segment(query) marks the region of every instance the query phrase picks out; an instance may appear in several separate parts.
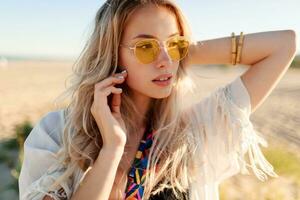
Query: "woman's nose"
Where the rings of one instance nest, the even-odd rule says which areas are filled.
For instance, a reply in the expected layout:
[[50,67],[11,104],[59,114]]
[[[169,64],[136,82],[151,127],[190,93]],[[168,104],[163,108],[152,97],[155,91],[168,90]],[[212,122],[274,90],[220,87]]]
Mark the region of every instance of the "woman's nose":
[[168,50],[166,46],[165,45],[161,45],[163,46],[160,46],[159,61],[166,61],[170,63],[172,63],[172,60],[168,52]]

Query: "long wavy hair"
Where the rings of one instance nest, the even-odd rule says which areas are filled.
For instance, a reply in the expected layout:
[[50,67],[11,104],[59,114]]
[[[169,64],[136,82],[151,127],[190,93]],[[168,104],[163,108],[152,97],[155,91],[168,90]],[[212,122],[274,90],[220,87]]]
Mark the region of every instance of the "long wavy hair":
[[[68,168],[61,177],[52,186],[58,185],[60,181],[62,181],[72,175],[77,166],[85,172],[94,163],[103,145],[101,134],[93,117],[90,110],[93,101],[94,89],[95,84],[120,71],[118,64],[118,51],[122,34],[128,20],[134,11],[145,5],[150,4],[164,7],[174,14],[177,20],[181,35],[187,36],[191,44],[193,42],[191,31],[186,19],[178,5],[173,0],[109,0],[101,6],[96,15],[95,20],[94,29],[81,54],[74,64],[71,79],[71,84],[67,89],[60,97],[64,99],[71,96],[70,101],[67,105],[65,116],[65,126],[63,131],[62,148],[58,153],[60,161]],[[149,153],[149,160],[147,168],[149,172],[146,176],[144,187],[144,199],[148,199],[152,193],[153,195],[166,188],[172,188],[177,197],[178,192],[185,192],[188,187],[192,177],[192,166],[191,162],[194,144],[192,139],[187,137],[185,133],[188,129],[188,122],[184,116],[184,112],[187,106],[185,99],[187,92],[193,90],[188,74],[185,67],[185,62],[189,55],[180,61],[174,85],[171,93],[168,97],[161,99],[152,99],[149,109],[145,118],[155,132],[153,143]],[[123,88],[121,107],[121,114],[125,122],[128,136],[134,137],[128,133],[136,133],[137,128],[135,120],[137,115],[137,110],[130,96],[130,87]],[[122,196],[124,191],[117,191]],[[125,173],[122,175],[127,178]]]

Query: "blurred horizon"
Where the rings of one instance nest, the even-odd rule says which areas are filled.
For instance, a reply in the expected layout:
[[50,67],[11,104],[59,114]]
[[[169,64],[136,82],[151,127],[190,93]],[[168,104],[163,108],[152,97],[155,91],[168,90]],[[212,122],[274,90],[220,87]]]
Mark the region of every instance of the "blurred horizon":
[[[0,13],[0,18],[5,20],[0,20],[0,59],[16,60],[21,59],[44,59],[73,60],[78,58],[91,31],[94,17],[98,9],[104,2],[103,0],[99,1],[92,0],[87,3],[83,1],[62,2],[56,0],[49,2],[33,0],[22,2],[15,0],[1,2]],[[209,2],[196,0],[190,0],[188,4],[183,0],[177,0],[177,2],[182,9],[188,20],[191,26],[195,39],[202,40],[230,36],[231,32],[238,34],[241,30],[245,34],[257,32],[291,29],[300,34],[300,14],[297,9],[300,7],[300,2],[296,0],[280,1],[275,2],[270,0],[265,0],[258,3],[248,0],[231,2],[214,0]],[[298,35],[297,40],[297,46],[300,46],[300,40]],[[297,53],[299,56],[300,52],[298,47]]]

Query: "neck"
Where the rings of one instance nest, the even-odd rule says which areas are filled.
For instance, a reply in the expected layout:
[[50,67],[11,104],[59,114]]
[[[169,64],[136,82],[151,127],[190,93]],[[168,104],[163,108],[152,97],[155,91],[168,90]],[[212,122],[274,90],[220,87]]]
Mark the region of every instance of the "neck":
[[151,98],[147,96],[140,94],[134,94],[133,96],[133,100],[136,106],[138,113],[139,117],[138,115],[136,119],[137,123],[137,127],[145,128],[146,127],[146,123],[145,123],[147,119],[146,120],[146,115],[149,109],[150,104],[151,100]]

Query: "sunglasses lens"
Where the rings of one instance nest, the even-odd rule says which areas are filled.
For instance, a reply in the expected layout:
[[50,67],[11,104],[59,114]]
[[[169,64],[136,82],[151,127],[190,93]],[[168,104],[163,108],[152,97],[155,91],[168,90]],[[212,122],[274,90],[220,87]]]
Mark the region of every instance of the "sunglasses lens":
[[168,42],[168,52],[170,56],[173,60],[178,61],[184,58],[187,54],[189,46],[189,41],[182,37],[177,37],[170,39]]
[[137,42],[135,52],[136,56],[142,63],[147,64],[153,62],[156,58],[158,54],[159,50],[159,44],[157,44],[157,42],[153,40],[145,40],[143,41]]
[[[135,50],[135,54],[139,61],[144,64],[148,64],[154,61],[157,57],[160,51],[160,47],[158,42],[155,40],[142,40],[137,43],[136,46]],[[169,56],[175,61],[178,61],[184,58],[187,54],[189,46],[189,41],[183,37],[182,36],[178,36],[172,38],[167,41],[168,45],[167,47]]]

